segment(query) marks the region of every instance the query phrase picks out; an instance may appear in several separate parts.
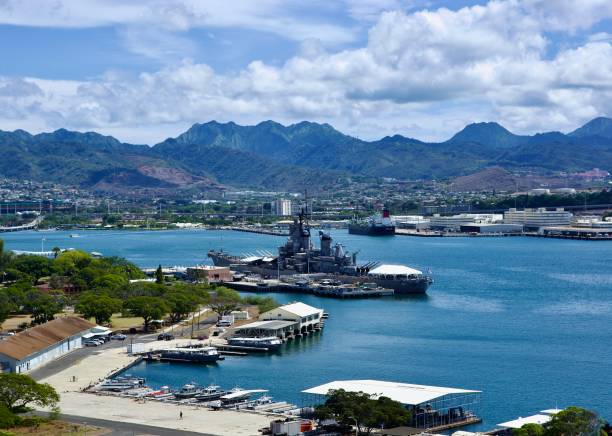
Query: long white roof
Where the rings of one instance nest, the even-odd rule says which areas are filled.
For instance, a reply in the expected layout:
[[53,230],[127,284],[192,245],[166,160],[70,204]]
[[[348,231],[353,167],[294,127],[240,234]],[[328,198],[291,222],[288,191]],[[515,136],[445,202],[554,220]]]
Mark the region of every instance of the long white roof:
[[330,390],[342,389],[352,392],[363,392],[377,397],[384,396],[406,405],[417,405],[434,400],[448,394],[473,393],[478,393],[481,391],[411,384],[384,381],[372,380],[345,380],[343,381],[335,381],[302,391],[304,393],[323,395],[327,395]]
[[399,275],[409,275],[414,274],[418,275],[422,274],[422,271],[418,270],[402,265],[383,264],[369,271],[369,274]]
[[530,416],[524,417],[520,417],[514,420],[498,424],[499,427],[506,428],[517,429],[521,427],[526,424],[545,424],[551,420],[551,415],[537,414]]
[[281,306],[278,308],[291,313],[298,316],[302,317],[311,315],[322,312],[322,309],[319,309],[301,302],[296,302],[290,304]]

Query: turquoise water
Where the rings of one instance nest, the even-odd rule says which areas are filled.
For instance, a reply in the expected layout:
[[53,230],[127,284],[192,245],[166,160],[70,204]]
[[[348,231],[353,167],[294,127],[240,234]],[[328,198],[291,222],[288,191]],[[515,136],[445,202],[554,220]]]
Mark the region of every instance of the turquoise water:
[[[300,403],[302,389],[333,380],[370,378],[483,390],[483,423],[480,428],[490,428],[499,422],[556,406],[579,405],[597,410],[604,416],[612,417],[612,244],[605,242],[550,240],[535,238],[458,238],[436,239],[403,237],[377,238],[350,235],[339,230],[332,235],[350,249],[360,249],[359,260],[377,260],[406,264],[423,269],[431,268],[436,280],[426,297],[417,298],[339,301],[311,296],[277,295],[280,301],[299,300],[323,308],[331,314],[324,333],[287,347],[281,353],[269,356],[230,357],[219,365],[205,367],[146,363],[129,371],[144,375],[152,384],[178,387],[186,382],[217,383],[224,387],[267,388],[275,398]],[[46,237],[45,247],[71,247],[123,256],[142,266],[183,265],[207,262],[206,251],[220,246],[229,251],[240,253],[262,248],[273,251],[285,238],[244,233],[201,231],[123,232],[98,231],[80,232],[81,238],[71,238],[64,232],[2,234],[8,249],[40,250],[41,235]]]

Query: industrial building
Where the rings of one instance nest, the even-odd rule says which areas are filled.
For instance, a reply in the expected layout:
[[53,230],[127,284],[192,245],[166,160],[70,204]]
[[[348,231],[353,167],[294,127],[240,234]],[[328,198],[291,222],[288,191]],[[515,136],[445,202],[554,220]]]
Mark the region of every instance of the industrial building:
[[433,215],[430,219],[429,226],[432,230],[459,231],[462,225],[469,225],[475,223],[494,223],[503,219],[502,215],[494,214],[478,214],[464,213],[462,214],[447,216],[442,216],[438,214]]
[[410,426],[414,428],[425,429],[432,432],[480,422],[480,401],[481,391],[411,384],[373,380],[345,380],[331,382],[302,391],[303,394],[315,395],[315,403],[322,403],[330,391],[341,389],[351,392],[362,392],[371,395],[375,398],[384,396],[402,404],[412,413],[412,421]]
[[82,347],[82,339],[90,336],[94,336],[102,332],[95,330],[96,325],[78,317],[62,317],[23,331],[0,342],[0,372],[10,372],[21,373],[28,372],[44,365],[56,359],[69,352]]
[[612,240],[612,228],[597,228],[583,227],[561,226],[557,226],[553,227],[545,227],[540,229],[538,233],[539,235],[548,237],[568,239],[582,239],[605,240]]
[[188,267],[186,271],[187,278],[192,281],[203,281],[209,283],[229,282],[232,281],[232,274],[229,267],[221,267],[205,265],[198,265],[200,266]]
[[422,230],[430,228],[430,220],[422,216],[415,215],[413,216],[394,216],[392,217],[395,222],[397,227],[403,229]]
[[280,216],[292,216],[292,203],[290,200],[282,199],[277,199],[272,204],[272,209],[275,215]]
[[570,212],[566,211],[562,208],[556,208],[552,210],[545,208],[529,209],[519,210],[512,208],[505,212],[504,213],[504,222],[511,224],[521,224],[528,230],[538,231],[541,227],[564,226],[569,226],[573,216]]
[[519,224],[499,223],[475,223],[473,224],[465,225],[461,225],[460,231],[466,233],[493,234],[509,234],[514,233],[518,234],[523,232],[523,225]]
[[323,324],[322,321],[323,310],[305,304],[300,302],[296,302],[276,308],[261,314],[256,322],[245,324],[235,329],[236,333],[242,336],[256,337],[275,336],[284,339],[310,333],[321,329]]

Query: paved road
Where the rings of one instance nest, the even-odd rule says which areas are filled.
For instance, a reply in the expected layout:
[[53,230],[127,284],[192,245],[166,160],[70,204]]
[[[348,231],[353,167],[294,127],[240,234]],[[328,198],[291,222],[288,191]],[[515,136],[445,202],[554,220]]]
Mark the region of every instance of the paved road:
[[106,349],[126,346],[127,341],[110,341],[98,347],[87,347],[79,348],[64,355],[59,358],[54,360],[39,368],[35,369],[27,374],[36,380],[41,380],[56,374],[73,365],[78,361],[83,359],[88,356],[96,353],[104,349]]
[[[109,429],[111,433],[107,433],[108,436],[142,436],[146,435],[165,436],[213,436],[215,435],[205,433],[171,429],[160,427],[122,422],[71,415],[60,414],[59,420],[76,424],[89,425]],[[43,412],[39,414],[45,415]]]

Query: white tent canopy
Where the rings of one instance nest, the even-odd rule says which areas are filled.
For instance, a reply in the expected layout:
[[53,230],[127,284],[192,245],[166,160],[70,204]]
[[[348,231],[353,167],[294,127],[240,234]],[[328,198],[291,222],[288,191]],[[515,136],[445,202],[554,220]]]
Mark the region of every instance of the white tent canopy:
[[369,271],[368,275],[421,275],[422,271],[418,270],[402,265],[383,264]]
[[373,380],[346,380],[344,381],[335,381],[302,391],[308,394],[327,395],[332,390],[343,389],[350,392],[363,392],[378,397],[384,396],[401,403],[405,405],[417,405],[431,401],[449,394],[463,394],[480,393],[480,391],[441,387],[392,382]]

